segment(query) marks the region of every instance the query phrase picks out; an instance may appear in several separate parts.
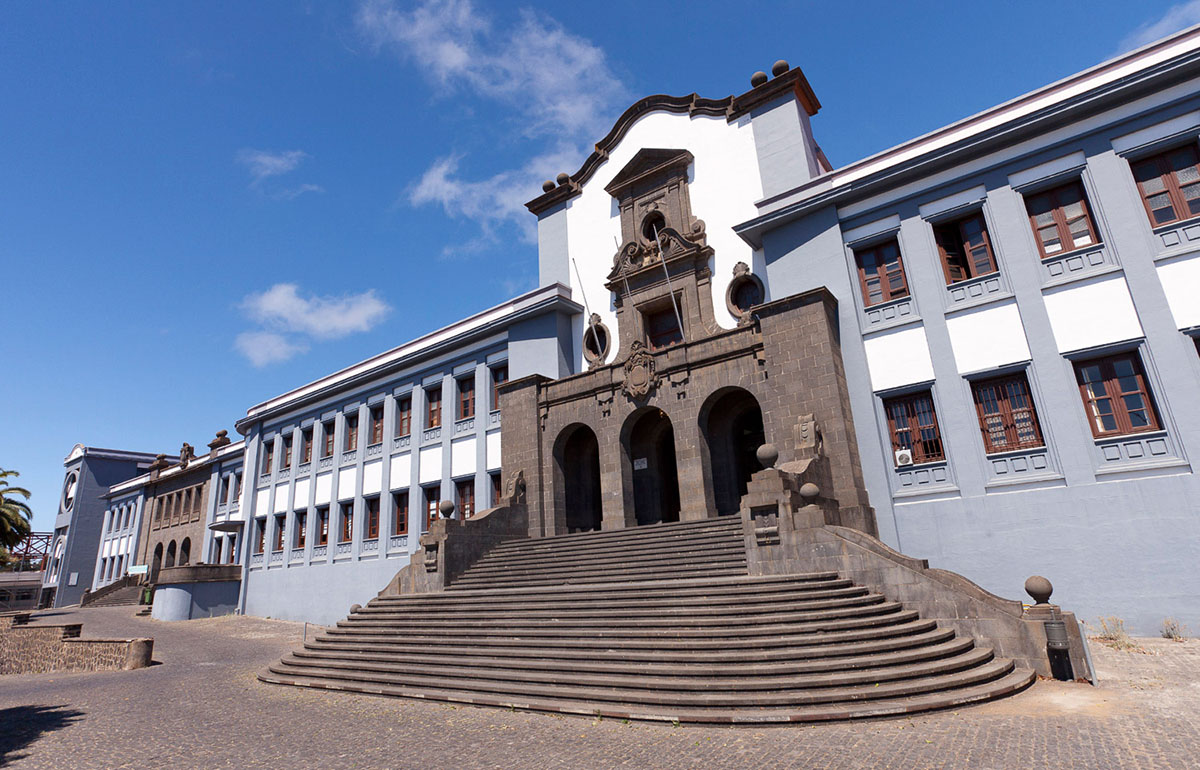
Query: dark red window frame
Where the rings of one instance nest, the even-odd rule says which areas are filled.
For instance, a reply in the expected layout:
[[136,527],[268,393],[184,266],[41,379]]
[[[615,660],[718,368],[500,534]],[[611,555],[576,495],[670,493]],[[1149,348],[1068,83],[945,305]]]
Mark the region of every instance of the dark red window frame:
[[933,225],[934,233],[947,285],[995,273],[998,269],[984,217],[981,210],[964,217]]
[[353,451],[357,448],[358,434],[358,419],[357,415],[348,415],[345,419],[345,439],[343,451],[348,452]]
[[423,488],[423,492],[425,504],[425,518],[424,527],[427,532],[433,523],[441,516],[438,508],[440,503],[440,488],[436,486],[432,486]]
[[270,474],[272,471],[274,455],[274,438],[264,443],[263,465],[262,474]]
[[1080,394],[1094,438],[1104,438],[1160,430],[1161,426],[1139,354],[1135,350],[1116,354],[1073,362]]
[[457,382],[458,399],[457,410],[457,419],[462,420],[474,417],[475,413],[475,387],[474,376],[458,379]]
[[322,424],[323,439],[322,452],[321,457],[326,458],[330,457],[334,454],[335,440],[335,422],[331,420]]
[[352,541],[353,529],[353,503],[342,503],[340,506],[340,515],[341,519],[340,524],[339,543],[346,543]]
[[897,239],[893,238],[873,245],[853,250],[855,258],[864,305],[868,307],[910,296],[903,260]]
[[274,516],[275,526],[275,530],[273,540],[273,552],[279,552],[283,550],[286,518],[284,514],[277,514]]
[[329,530],[329,508],[324,506],[317,508],[317,545],[323,546],[328,544]]
[[893,451],[908,449],[912,451],[914,464],[945,460],[945,453],[938,423],[931,390],[917,392],[883,399]]
[[364,533],[366,539],[376,539],[379,535],[380,509],[380,497],[376,497],[365,498],[365,516],[366,524]]
[[971,383],[972,394],[986,453],[996,453],[1045,446],[1027,376],[1023,372]]
[[441,398],[442,394],[440,386],[426,390],[426,428],[433,428],[441,426]]
[[[1152,227],[1158,227],[1200,216],[1200,155],[1194,142],[1172,148],[1151,156],[1131,160],[1130,164],[1143,204]],[[1151,200],[1166,197],[1157,208],[1153,208]],[[1181,184],[1179,178],[1182,173],[1193,177]],[[1189,188],[1197,194],[1189,199],[1187,192]],[[1148,184],[1157,184],[1155,189],[1148,191]],[[1156,212],[1166,213],[1161,220]]]
[[408,530],[409,502],[409,494],[407,491],[393,493],[393,525],[392,534],[398,536],[407,534]]
[[472,517],[475,512],[475,484],[473,479],[467,479],[456,482],[456,502],[458,509],[460,518],[465,519]]
[[411,397],[403,397],[397,401],[396,436],[397,438],[410,435],[411,431],[412,409],[412,401]]
[[301,436],[302,440],[301,453],[301,463],[306,464],[311,462],[312,456],[313,431],[312,427],[302,430]]
[[295,548],[304,548],[306,543],[306,535],[307,511],[297,511],[294,513],[295,521]]
[[[1099,245],[1100,240],[1087,196],[1081,180],[1076,179],[1068,183],[1044,190],[1025,194],[1025,202],[1029,220],[1039,252],[1043,258],[1056,257],[1080,248],[1087,248]],[[1039,231],[1053,225],[1061,248],[1049,253]],[[1082,220],[1086,221],[1088,242],[1077,244],[1070,228],[1071,222]],[[1082,208],[1081,216],[1068,221],[1064,208],[1078,201]],[[1037,219],[1038,215],[1050,213],[1052,221],[1039,225]],[[1038,211],[1041,203],[1045,203],[1045,211]],[[1077,196],[1077,201],[1070,200]]]
[[384,410],[382,405],[373,407],[369,410],[370,424],[370,445],[382,444],[384,431]]
[[658,350],[683,342],[683,335],[674,307],[669,306],[658,310],[647,311],[644,315],[647,341],[649,347],[653,350]]
[[491,394],[491,409],[494,411],[500,409],[500,388],[508,379],[508,369],[506,365],[504,366],[496,366],[491,369],[491,379],[492,383]]

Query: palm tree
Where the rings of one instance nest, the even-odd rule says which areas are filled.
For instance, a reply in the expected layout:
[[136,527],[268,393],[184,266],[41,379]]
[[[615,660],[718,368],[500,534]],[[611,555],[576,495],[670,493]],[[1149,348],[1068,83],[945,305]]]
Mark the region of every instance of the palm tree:
[[[9,479],[19,477],[19,472],[0,468],[0,548],[9,549],[14,548],[30,534],[32,512],[26,501],[30,498],[31,494],[28,490],[20,487],[10,486]],[[22,496],[25,500],[16,499]]]

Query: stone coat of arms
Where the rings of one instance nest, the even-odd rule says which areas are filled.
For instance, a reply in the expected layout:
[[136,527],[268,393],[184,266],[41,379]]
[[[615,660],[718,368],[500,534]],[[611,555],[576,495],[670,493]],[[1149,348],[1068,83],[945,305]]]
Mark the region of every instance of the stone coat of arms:
[[659,384],[660,379],[655,370],[655,360],[641,341],[633,341],[631,348],[631,352],[624,364],[624,376],[623,391],[635,400],[643,400],[649,396]]

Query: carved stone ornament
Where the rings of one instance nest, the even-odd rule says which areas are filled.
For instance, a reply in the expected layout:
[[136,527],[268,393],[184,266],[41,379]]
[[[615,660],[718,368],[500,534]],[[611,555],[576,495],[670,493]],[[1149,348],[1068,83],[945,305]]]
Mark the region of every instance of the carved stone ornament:
[[186,468],[190,462],[195,456],[193,447],[185,441],[182,445],[179,455],[180,459],[179,464],[181,468]]
[[508,500],[510,505],[518,505],[525,503],[525,490],[526,486],[524,477],[523,470],[518,470],[510,474],[506,485],[505,496]]
[[660,382],[660,378],[656,373],[654,356],[646,350],[643,343],[639,341],[634,341],[631,346],[631,352],[624,364],[624,376],[623,389],[625,393],[635,400],[645,400],[656,388]]

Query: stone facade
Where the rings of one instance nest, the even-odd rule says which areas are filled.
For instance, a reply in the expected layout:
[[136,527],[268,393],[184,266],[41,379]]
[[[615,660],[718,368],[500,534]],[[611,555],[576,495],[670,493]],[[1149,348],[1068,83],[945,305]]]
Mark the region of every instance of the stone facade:
[[23,674],[62,671],[86,671],[129,670],[149,666],[152,657],[153,640],[145,638],[125,640],[80,639],[82,624],[52,625],[27,625],[29,614],[0,615],[0,674]]

